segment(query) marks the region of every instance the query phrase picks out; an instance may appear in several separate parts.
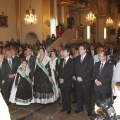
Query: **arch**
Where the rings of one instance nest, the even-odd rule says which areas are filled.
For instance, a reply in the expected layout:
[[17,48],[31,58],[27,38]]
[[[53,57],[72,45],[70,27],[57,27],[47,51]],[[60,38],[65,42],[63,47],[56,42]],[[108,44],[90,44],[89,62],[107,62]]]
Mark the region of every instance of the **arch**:
[[27,33],[25,37],[25,42],[29,44],[35,44],[38,39],[38,35],[34,32],[31,31]]

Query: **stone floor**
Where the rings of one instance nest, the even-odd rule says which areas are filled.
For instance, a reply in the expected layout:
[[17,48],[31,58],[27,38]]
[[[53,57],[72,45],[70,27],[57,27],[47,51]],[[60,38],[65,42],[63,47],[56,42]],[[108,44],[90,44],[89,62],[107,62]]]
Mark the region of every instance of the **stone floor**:
[[11,120],[88,120],[87,113],[85,109],[84,110],[82,113],[75,114],[74,112],[76,109],[76,104],[72,104],[72,113],[70,115],[66,114],[66,112],[64,112],[64,113],[60,112],[60,110],[62,107],[60,104],[59,106],[59,102],[54,102],[56,103],[46,105],[36,104],[32,104],[28,106],[19,106],[12,104],[9,106],[11,116]]

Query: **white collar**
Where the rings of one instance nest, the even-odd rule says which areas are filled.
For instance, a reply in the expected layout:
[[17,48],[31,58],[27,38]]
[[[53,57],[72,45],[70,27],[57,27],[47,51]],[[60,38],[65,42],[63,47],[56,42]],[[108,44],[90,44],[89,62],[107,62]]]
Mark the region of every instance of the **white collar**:
[[12,58],[7,58],[7,60],[12,60]]
[[30,54],[29,56],[25,56],[28,58],[32,57],[31,56]]
[[67,62],[69,58],[69,56],[63,59],[67,60],[65,61]]
[[105,65],[106,61],[102,62],[101,61],[101,65],[103,63],[103,67]]
[[84,59],[86,55],[86,53],[80,56],[84,57],[82,58]]

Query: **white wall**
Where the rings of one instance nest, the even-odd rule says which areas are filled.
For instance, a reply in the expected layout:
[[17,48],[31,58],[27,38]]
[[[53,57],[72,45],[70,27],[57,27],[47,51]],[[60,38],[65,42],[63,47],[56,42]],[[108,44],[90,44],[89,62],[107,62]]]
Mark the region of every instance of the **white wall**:
[[4,28],[0,27],[0,41],[3,41],[5,44],[5,41],[10,40],[12,38],[14,38],[16,40],[17,39],[16,34],[16,19],[15,4],[15,0],[0,0],[0,15],[1,15],[3,11],[5,16],[6,14],[8,17],[8,27]]
[[29,32],[33,32],[37,34],[39,40],[42,41],[43,37],[43,33],[42,28],[43,28],[42,23],[42,0],[31,0],[31,8],[34,9],[35,9],[35,13],[37,17],[37,24],[33,25],[25,25],[24,18],[25,18],[26,10],[30,9],[29,8],[29,3],[30,5],[29,0],[21,0],[21,42],[25,43],[26,42],[25,37]]

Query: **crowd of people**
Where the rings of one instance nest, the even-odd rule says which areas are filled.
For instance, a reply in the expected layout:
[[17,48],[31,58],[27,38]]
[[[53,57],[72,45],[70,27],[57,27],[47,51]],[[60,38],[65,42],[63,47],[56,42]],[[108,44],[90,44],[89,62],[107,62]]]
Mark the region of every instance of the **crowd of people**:
[[91,115],[93,110],[92,106],[91,93],[94,87],[96,100],[110,98],[112,94],[112,89],[115,84],[120,81],[120,45],[114,44],[110,44],[110,45],[106,43],[103,45],[99,43],[95,44],[82,43],[78,45],[69,45],[63,46],[62,44],[58,46],[58,49],[51,48],[50,52],[46,50],[44,44],[41,44],[38,40],[35,45],[21,44],[20,45],[20,41],[15,42],[13,38],[10,42],[8,41],[4,46],[3,43],[0,47],[0,90],[5,101],[8,105],[11,103],[15,103],[18,105],[28,105],[32,103],[36,103],[45,104],[52,103],[56,101],[60,98],[60,102],[62,103],[62,107],[61,112],[67,111],[67,115],[71,113],[71,92],[72,94],[73,103],[77,103],[77,108],[75,113],[79,113],[83,111],[83,105],[85,105],[89,117]]

